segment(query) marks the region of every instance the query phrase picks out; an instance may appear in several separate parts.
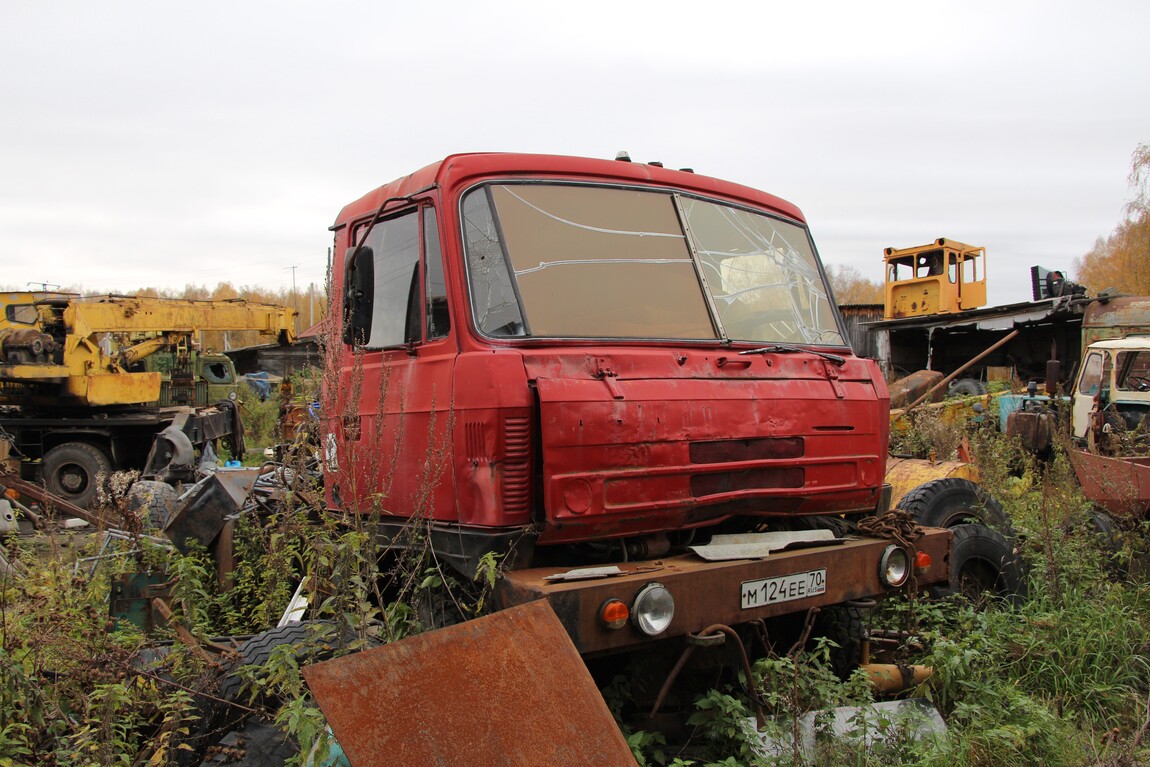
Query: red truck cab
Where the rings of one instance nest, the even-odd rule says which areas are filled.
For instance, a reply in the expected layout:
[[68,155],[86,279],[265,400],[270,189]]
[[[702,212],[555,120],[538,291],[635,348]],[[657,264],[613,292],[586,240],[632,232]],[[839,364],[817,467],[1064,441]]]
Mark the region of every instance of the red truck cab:
[[[852,354],[811,236],[799,208],[770,194],[690,172],[631,162],[523,154],[456,154],[382,187],[344,208],[335,224],[334,299],[342,308],[342,353],[326,422],[328,503],[343,510],[379,515],[381,529],[396,535],[411,518],[426,521],[436,553],[470,576],[483,553],[510,553],[509,569],[629,562],[675,554],[718,533],[808,528],[830,518],[849,521],[884,510],[883,476],[888,439],[889,394],[876,363]],[[837,585],[849,599],[882,591],[874,565],[866,577]]]

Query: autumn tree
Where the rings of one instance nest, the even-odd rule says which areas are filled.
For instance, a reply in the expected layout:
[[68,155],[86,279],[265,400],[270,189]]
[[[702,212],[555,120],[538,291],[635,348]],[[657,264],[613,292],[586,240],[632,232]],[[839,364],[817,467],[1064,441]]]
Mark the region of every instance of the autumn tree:
[[871,304],[881,304],[884,300],[882,284],[864,278],[858,268],[850,265],[828,265],[826,269],[836,301],[840,305]]
[[1150,141],[1139,145],[1132,156],[1128,181],[1134,196],[1124,209],[1124,218],[1108,237],[1100,237],[1091,250],[1075,262],[1077,280],[1095,294],[1107,288],[1116,288],[1123,293],[1137,295],[1150,295]]

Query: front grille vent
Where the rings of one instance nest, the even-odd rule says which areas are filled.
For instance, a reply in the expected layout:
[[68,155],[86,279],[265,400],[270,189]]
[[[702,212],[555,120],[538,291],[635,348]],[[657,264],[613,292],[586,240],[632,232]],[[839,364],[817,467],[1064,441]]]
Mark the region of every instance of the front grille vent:
[[703,497],[742,490],[761,489],[770,489],[803,488],[805,480],[804,468],[798,467],[772,467],[742,471],[695,475],[690,480],[691,492],[694,497]]
[[689,447],[689,456],[692,463],[701,464],[727,463],[759,460],[799,458],[803,456],[805,447],[803,437],[788,437],[784,438],[766,438],[696,442],[692,442]]

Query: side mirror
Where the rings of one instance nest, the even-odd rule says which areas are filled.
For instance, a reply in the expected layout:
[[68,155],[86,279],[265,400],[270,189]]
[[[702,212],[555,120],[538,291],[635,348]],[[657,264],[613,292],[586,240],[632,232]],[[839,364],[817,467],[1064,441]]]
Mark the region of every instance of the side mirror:
[[373,312],[374,288],[374,254],[372,248],[368,246],[348,248],[345,260],[343,307],[343,343],[350,345],[361,345],[367,342],[370,331]]

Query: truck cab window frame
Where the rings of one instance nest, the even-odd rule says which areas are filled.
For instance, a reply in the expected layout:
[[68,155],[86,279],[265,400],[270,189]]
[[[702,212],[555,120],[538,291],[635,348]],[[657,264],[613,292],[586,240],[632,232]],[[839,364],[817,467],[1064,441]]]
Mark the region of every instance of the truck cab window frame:
[[423,204],[378,221],[368,232],[367,222],[362,223],[352,235],[356,244],[349,259],[345,287],[349,307],[345,321],[351,323],[355,337],[344,340],[368,350],[399,348],[448,337],[451,326],[448,307],[445,275],[435,212],[431,205]]

